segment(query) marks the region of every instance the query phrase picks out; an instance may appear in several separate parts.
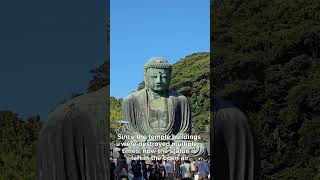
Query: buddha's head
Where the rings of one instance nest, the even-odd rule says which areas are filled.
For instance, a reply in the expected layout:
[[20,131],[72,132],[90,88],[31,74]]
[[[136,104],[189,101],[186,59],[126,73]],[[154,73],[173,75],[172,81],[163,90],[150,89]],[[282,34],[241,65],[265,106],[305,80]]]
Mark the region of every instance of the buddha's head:
[[146,88],[158,93],[162,93],[168,90],[171,78],[172,67],[164,58],[158,57],[152,57],[144,66],[144,79]]

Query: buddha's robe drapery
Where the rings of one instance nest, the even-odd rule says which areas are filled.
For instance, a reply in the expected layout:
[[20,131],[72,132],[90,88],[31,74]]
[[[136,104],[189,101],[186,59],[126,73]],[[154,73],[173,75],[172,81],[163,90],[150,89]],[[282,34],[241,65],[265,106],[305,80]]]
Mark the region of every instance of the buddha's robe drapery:
[[173,91],[169,91],[167,99],[168,112],[168,116],[169,122],[168,126],[160,132],[154,130],[151,126],[149,121],[150,111],[150,99],[148,91],[152,91],[145,88],[136,92],[132,93],[123,101],[122,112],[122,116],[123,120],[130,122],[124,125],[123,132],[126,134],[135,136],[137,134],[146,136],[151,135],[172,135],[178,137],[188,134],[191,134],[191,108],[189,103],[186,97],[178,93]]
[[212,123],[213,129],[213,136],[211,139],[212,155],[211,163],[213,172],[212,177],[216,180],[255,180],[260,179],[260,162],[257,142],[251,129],[247,121],[246,115],[229,102],[216,98],[214,102],[215,110],[215,115]]
[[109,88],[105,87],[97,91],[81,96],[72,99],[57,108],[49,114],[48,120],[40,133],[37,145],[37,160],[38,168],[37,179],[42,180],[71,180],[90,179],[103,180],[108,178],[109,165],[108,162],[108,148],[106,141],[108,136],[106,135],[107,129],[108,95]]

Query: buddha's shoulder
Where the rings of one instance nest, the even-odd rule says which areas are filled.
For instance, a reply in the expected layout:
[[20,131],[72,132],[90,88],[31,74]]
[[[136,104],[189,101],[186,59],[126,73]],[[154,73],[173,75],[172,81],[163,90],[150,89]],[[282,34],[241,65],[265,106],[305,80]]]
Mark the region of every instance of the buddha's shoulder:
[[[136,91],[129,94],[124,100],[127,101],[139,99],[140,100],[146,97],[146,89],[142,89],[137,91]],[[185,96],[178,92],[171,90],[169,92],[169,96],[174,98],[177,99],[183,100],[187,100],[186,96]]]
[[[48,114],[48,117],[42,131],[45,129],[53,129],[64,126],[70,122],[66,121],[73,121],[74,118],[70,118],[75,116],[79,117],[81,116],[86,117],[90,114],[92,117],[92,114],[104,114],[106,113],[105,109],[107,108],[107,102],[109,98],[108,96],[109,92],[109,87],[107,86],[95,91],[75,97],[59,105],[53,110]],[[85,120],[82,118],[75,118],[77,119],[75,124],[80,124],[79,122]]]
[[176,91],[170,90],[169,93],[170,96],[177,99],[184,101],[188,100],[187,99],[187,97],[180,93]]
[[126,97],[123,99],[126,100],[124,101],[129,100],[138,99],[136,98],[140,99],[144,97],[146,92],[145,93],[145,89],[142,89],[131,93]]
[[216,97],[215,100],[216,112],[216,116],[225,119],[246,119],[246,115],[237,107],[231,102],[218,97]]

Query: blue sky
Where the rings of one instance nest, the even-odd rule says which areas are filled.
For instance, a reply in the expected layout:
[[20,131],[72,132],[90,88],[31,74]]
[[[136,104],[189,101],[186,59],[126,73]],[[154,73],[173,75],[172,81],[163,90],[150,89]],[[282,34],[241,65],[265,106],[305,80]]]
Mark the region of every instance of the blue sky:
[[106,1],[68,0],[69,1],[61,0],[50,1],[36,0],[29,1],[21,0],[15,1],[0,1],[0,84],[0,110],[11,110],[17,113],[22,117],[26,117],[40,113],[41,118],[46,119],[48,112],[54,108],[57,104],[74,93],[80,92],[84,92],[88,86],[90,76],[89,71],[106,61],[106,18],[108,9]]
[[143,66],[152,56],[161,56],[167,58],[170,63],[173,63],[188,55],[197,52],[209,52],[210,48],[210,0],[118,0],[110,0],[111,39],[110,43],[111,73],[111,95],[119,98],[123,98],[136,89],[139,82],[143,81]]

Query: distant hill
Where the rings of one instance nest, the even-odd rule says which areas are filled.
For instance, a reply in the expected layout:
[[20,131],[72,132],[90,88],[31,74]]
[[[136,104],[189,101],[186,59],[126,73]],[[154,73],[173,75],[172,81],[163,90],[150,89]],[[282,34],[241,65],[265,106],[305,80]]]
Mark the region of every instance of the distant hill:
[[192,133],[200,135],[208,141],[210,128],[209,125],[209,120],[210,102],[209,98],[210,94],[210,83],[209,79],[210,73],[210,57],[209,53],[195,53],[185,57],[174,64],[173,65],[173,72],[171,84],[170,88],[179,92],[187,97],[192,106]]

